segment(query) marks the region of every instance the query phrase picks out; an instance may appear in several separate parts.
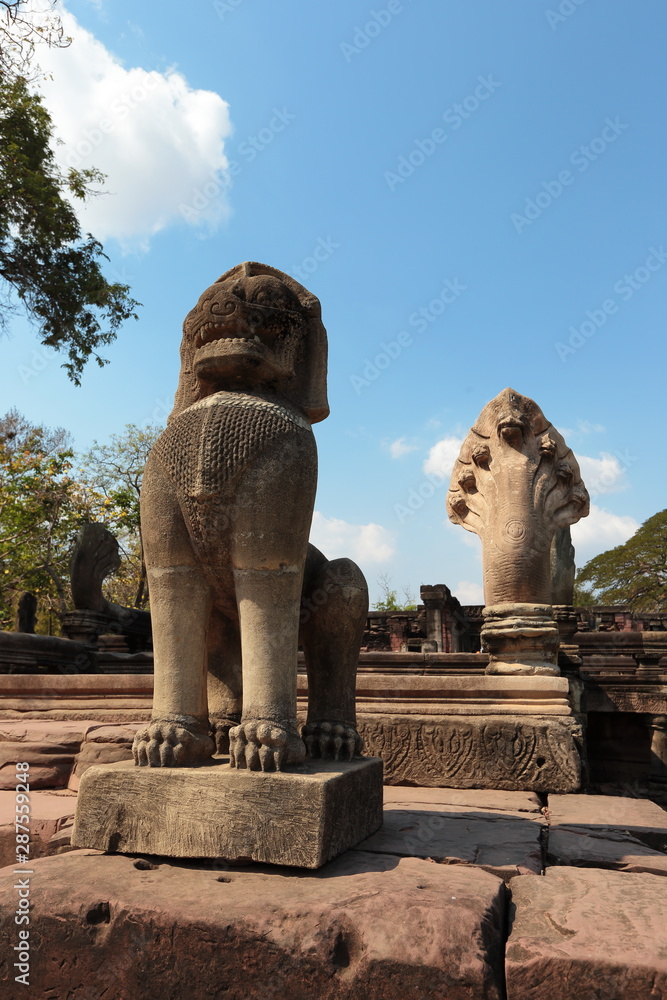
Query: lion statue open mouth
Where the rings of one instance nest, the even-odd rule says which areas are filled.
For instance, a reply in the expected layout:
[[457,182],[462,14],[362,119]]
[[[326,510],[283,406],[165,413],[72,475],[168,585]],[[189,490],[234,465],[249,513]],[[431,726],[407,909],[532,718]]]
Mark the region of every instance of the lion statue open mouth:
[[[311,425],[329,415],[326,393],[327,343],[318,300],[291,277],[265,265],[247,262],[230,270],[204,292],[184,322],[179,385],[167,427],[150,453],[144,476],[141,500],[141,522],[151,600],[155,658],[155,689],[152,722],[136,734],[133,749],[136,764],[152,766],[188,765],[229,750],[231,766],[277,771],[310,755],[349,760],[362,749],[355,718],[355,682],[358,653],[368,606],[367,586],[359,568],[347,558],[330,562],[308,542],[317,478],[317,454]],[[309,679],[308,718],[301,736],[296,727],[297,642],[302,642]]]

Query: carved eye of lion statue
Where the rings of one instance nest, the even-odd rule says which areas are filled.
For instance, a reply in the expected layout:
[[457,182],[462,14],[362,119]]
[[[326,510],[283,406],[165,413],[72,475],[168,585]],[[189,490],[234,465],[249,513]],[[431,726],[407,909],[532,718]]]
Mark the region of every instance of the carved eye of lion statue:
[[[307,755],[349,759],[362,748],[355,721],[355,675],[369,596],[359,567],[346,558],[330,562],[308,542],[317,479],[317,456],[311,424],[329,415],[326,391],[326,336],[317,299],[291,277],[265,265],[247,262],[227,272],[203,293],[184,323],[179,384],[167,428],[150,453],[142,487],[141,520],[151,600],[155,658],[155,690],[152,722],[135,736],[134,757],[139,765],[174,766],[202,761],[215,751],[230,753],[231,766],[270,770],[298,763]],[[308,718],[301,736],[296,725],[297,642],[303,645],[309,682]]]

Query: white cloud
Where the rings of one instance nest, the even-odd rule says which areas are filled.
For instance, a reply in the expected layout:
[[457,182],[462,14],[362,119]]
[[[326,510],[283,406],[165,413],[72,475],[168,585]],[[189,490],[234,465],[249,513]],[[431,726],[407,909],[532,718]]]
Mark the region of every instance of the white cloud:
[[[40,49],[39,59],[42,69],[53,76],[42,84],[45,102],[53,120],[57,137],[64,141],[55,154],[62,167],[97,168],[107,175],[105,193],[76,208],[83,226],[102,241],[114,237],[127,249],[146,249],[152,236],[172,223],[186,221],[213,230],[229,213],[223,173],[228,165],[223,146],[231,132],[228,105],[216,92],[192,89],[183,75],[172,69],[162,73],[137,67],[128,69],[68,12],[62,9],[64,31],[74,39],[67,49]],[[192,206],[198,189],[201,193],[201,210],[186,218],[180,206]]]
[[629,487],[625,473],[626,469],[615,455],[605,452],[600,452],[600,458],[581,455],[576,456],[579,464],[583,480],[589,492],[592,497],[621,491]]
[[583,566],[588,560],[601,553],[626,542],[639,529],[640,525],[631,515],[616,515],[591,503],[590,514],[572,526],[571,533],[576,553],[576,562],[579,567]]
[[403,436],[389,443],[388,448],[392,459],[399,459],[419,448],[419,444],[409,444],[406,437]]
[[428,455],[423,464],[423,470],[425,474],[435,475],[444,478],[449,477],[460,451],[464,439],[454,436],[445,436],[430,449]]
[[352,524],[340,519],[326,517],[316,510],[312,522],[310,541],[330,559],[346,556],[360,563],[382,563],[391,558],[395,551],[393,533],[378,524],[372,523],[361,525]]
[[452,591],[453,595],[458,598],[462,605],[484,605],[484,595],[483,586],[478,583],[467,581],[460,581]]

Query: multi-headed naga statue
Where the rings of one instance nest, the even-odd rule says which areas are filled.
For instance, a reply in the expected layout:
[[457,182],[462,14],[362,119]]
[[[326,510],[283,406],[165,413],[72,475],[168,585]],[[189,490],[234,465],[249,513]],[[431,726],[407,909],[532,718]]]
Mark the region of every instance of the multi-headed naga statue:
[[[529,654],[513,662],[493,658],[488,672],[558,673],[554,658],[559,640],[551,611],[552,593],[550,550],[555,531],[574,523],[589,513],[589,499],[576,459],[559,432],[548,422],[535,402],[508,388],[487,404],[467,436],[453,470],[447,504],[449,519],[480,536],[482,543],[486,626],[482,634],[492,652],[494,644],[501,649],[511,640]],[[542,651],[530,644],[542,631]]]
[[[196,763],[229,748],[231,765],[256,770],[280,769],[309,755],[349,759],[362,748],[355,727],[355,675],[368,601],[367,586],[359,568],[347,558],[330,562],[308,542],[317,478],[317,454],[311,425],[329,415],[326,393],[327,344],[318,300],[287,274],[257,263],[246,263],[230,270],[204,292],[184,323],[179,384],[169,424],[150,454],[143,479],[141,515],[154,632],[155,690],[152,722],[135,736],[134,757],[139,765],[168,766]],[[309,681],[308,720],[301,737],[296,727],[296,678],[298,638],[303,645]]]

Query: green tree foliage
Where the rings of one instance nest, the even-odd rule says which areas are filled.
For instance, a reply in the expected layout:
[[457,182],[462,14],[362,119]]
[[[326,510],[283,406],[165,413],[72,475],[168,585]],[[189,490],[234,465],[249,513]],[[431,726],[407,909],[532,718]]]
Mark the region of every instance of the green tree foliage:
[[26,3],[1,3],[0,10],[5,7],[5,21],[0,23],[0,245],[0,324],[6,327],[9,315],[17,310],[17,302],[36,325],[43,344],[66,354],[64,366],[71,380],[78,385],[86,361],[92,356],[100,366],[106,363],[97,350],[113,341],[121,324],[136,313],[137,302],[129,296],[129,286],[105,279],[101,265],[107,258],[100,243],[91,235],[82,233],[71,199],[84,199],[95,193],[95,186],[105,178],[97,169],[60,171],[53,155],[54,136],[52,122],[40,96],[30,88],[28,75],[36,41],[43,40],[50,44],[66,44],[57,17],[47,21],[47,27],[19,15]]
[[[95,493],[102,495],[108,503],[105,525],[117,535],[126,560],[124,571],[125,586],[119,587],[120,579],[116,579],[116,594],[111,598],[118,603],[142,608],[148,599],[145,565],[143,561],[139,505],[140,492],[144,467],[150,450],[164,428],[157,425],[148,425],[142,428],[130,423],[120,435],[112,435],[107,445],[94,442],[92,449],[82,457],[81,480]],[[134,581],[136,585],[131,600],[127,589]]]
[[[38,597],[38,632],[57,632],[57,620],[72,606],[69,588],[69,567],[72,545],[78,530],[85,521],[100,521],[118,536],[123,558],[120,570],[106,583],[107,598],[126,607],[147,600],[138,521],[138,496],[145,457],[159,430],[154,428],[141,429],[131,426],[106,445],[95,444],[89,455],[76,458],[68,432],[33,425],[13,409],[0,419],[0,629],[12,629],[18,596],[27,589]],[[83,459],[86,470],[76,470]]]
[[67,433],[61,429],[53,431],[31,425],[14,410],[0,420],[0,617],[2,628],[12,628],[16,600],[22,591],[31,590],[39,599],[42,611],[63,613],[67,604],[66,577],[69,540],[79,524],[82,514],[76,493],[76,485],[70,475],[73,454]]
[[650,517],[627,542],[590,560],[577,575],[576,584],[580,597],[586,597],[585,603],[592,603],[612,605],[627,604],[636,612],[651,612],[667,610],[667,509]]
[[403,602],[400,601],[396,590],[392,588],[390,579],[387,574],[381,574],[377,581],[382,593],[382,598],[376,602],[374,610],[385,612],[394,612],[413,611],[417,609],[414,596],[407,585],[403,587]]

